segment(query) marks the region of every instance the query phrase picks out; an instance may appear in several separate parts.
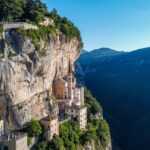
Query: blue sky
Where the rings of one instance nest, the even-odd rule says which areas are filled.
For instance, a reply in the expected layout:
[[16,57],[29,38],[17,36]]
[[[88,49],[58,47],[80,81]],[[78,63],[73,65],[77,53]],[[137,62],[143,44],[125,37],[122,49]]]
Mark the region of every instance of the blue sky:
[[49,10],[56,8],[59,14],[67,17],[74,22],[76,26],[80,29],[82,36],[84,44],[84,49],[91,50],[102,47],[108,47],[113,49],[120,50],[128,51],[150,46],[150,0],[43,0],[43,2],[47,4]]

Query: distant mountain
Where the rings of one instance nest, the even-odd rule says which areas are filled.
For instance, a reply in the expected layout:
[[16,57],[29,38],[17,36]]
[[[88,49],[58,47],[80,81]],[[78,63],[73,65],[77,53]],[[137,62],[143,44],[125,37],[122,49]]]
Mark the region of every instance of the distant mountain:
[[[109,48],[98,48],[100,49],[96,49],[86,54],[87,55],[90,57],[103,57],[105,56],[116,55],[121,53],[123,53],[115,50],[113,50]],[[84,56],[83,55],[83,57],[84,57]]]
[[78,61],[82,68],[84,74],[85,84],[100,101],[104,110],[104,114],[107,119],[109,123],[111,128],[112,136],[114,143],[119,146],[123,150],[146,150],[150,149],[149,137],[150,137],[149,127],[150,123],[150,61],[150,48],[146,48],[137,50],[130,52],[121,52],[113,50],[106,48],[101,48],[88,53],[82,54]]
[[[107,48],[99,48],[101,49],[96,49],[90,52],[86,52],[82,53],[82,63],[86,64],[87,65],[88,65],[94,62],[95,61],[103,59],[105,59],[110,56],[114,56],[119,55],[125,52],[122,52],[114,50]],[[102,59],[99,59],[100,58]]]
[[122,52],[118,51],[108,48],[98,48],[100,49],[96,49],[92,51],[87,53],[88,52],[84,50],[84,54],[83,52],[84,56],[81,57],[83,58],[88,58],[86,57],[94,58],[105,57],[109,56],[116,55],[123,53],[125,52]]
[[81,53],[81,55],[87,53],[88,53],[88,51],[83,49]]

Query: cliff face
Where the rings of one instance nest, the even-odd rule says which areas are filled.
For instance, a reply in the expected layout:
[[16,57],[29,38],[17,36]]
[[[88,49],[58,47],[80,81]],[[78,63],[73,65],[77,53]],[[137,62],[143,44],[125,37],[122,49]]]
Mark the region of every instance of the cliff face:
[[[0,47],[1,53],[3,50],[3,58],[0,58],[0,115],[3,116],[6,123],[6,128],[9,129],[18,128],[33,118],[38,119],[47,116],[48,112],[51,111],[57,112],[57,106],[54,101],[50,98],[52,94],[52,86],[54,78],[63,77],[68,74],[69,64],[74,64],[81,50],[78,47],[79,42],[75,39],[68,41],[65,36],[60,33],[55,36],[55,38],[50,36],[49,42],[46,48],[46,55],[43,57],[40,56],[29,38],[25,38],[17,33],[16,31],[10,31],[4,33],[0,38]],[[41,49],[44,48],[44,41],[41,40],[40,43]],[[17,53],[13,57],[12,53]]]

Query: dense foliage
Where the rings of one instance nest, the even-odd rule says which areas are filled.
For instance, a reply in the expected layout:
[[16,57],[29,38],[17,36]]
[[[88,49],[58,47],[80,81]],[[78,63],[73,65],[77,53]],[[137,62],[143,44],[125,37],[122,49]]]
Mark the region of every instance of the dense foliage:
[[[66,18],[62,18],[62,17],[58,15],[56,10],[54,10],[50,13],[46,13],[48,14],[46,15],[50,20],[52,19],[53,24],[51,24],[48,26],[43,26],[39,25],[37,30],[31,29],[25,30],[21,28],[15,29],[18,33],[25,37],[29,37],[34,45],[36,50],[39,52],[40,56],[45,56],[46,54],[46,50],[50,42],[51,38],[54,38],[57,34],[59,32],[63,33],[65,36],[66,42],[69,42],[71,39],[76,38],[79,42],[78,47],[80,50],[83,46],[82,40],[81,37],[80,32],[77,27],[75,27],[73,23],[69,20]],[[44,47],[41,47],[41,39],[44,43]]]
[[41,0],[6,0],[0,0],[0,20],[3,21],[13,21],[28,20],[36,22],[36,23],[42,20],[44,16],[45,14],[46,16],[47,10],[46,5],[41,2]]
[[[18,33],[25,37],[29,37],[34,45],[36,50],[39,52],[40,56],[45,56],[46,54],[46,49],[50,41],[50,39],[56,35],[58,30],[59,31],[62,32],[66,37],[67,42],[73,38],[76,38],[79,42],[78,48],[80,49],[84,46],[83,45],[81,37],[80,32],[77,27],[75,27],[73,23],[66,18],[62,18],[56,13],[58,12],[54,10],[47,16],[52,19],[53,19],[54,23],[54,24],[47,26],[38,26],[40,27],[36,30],[31,29],[27,30],[21,29],[16,29]],[[40,43],[42,39],[43,42],[44,40],[44,47],[42,48]]]
[[[71,39],[76,38],[79,42],[78,47],[80,50],[83,46],[83,45],[81,37],[80,32],[78,29],[71,21],[64,17],[59,16],[56,10],[55,9],[49,13],[46,6],[41,0],[7,0],[9,1],[4,0],[0,0],[0,21],[9,21],[7,22],[14,21],[21,21],[30,23],[34,24],[38,26],[38,30],[32,29],[26,30],[22,29],[18,29],[16,30],[24,36],[29,37],[34,45],[36,50],[39,52],[40,56],[45,56],[46,54],[46,49],[48,45],[50,42],[51,37],[55,37],[55,36],[58,32],[63,34],[65,37],[66,42],[69,42]],[[40,24],[46,19],[44,18],[49,19],[50,23],[49,26],[44,26]],[[44,41],[44,47],[41,47],[41,40]],[[0,26],[0,34],[1,34],[3,30],[2,26]]]
[[65,123],[60,126],[60,136],[55,136],[51,142],[50,141],[50,146],[51,150],[77,150],[84,146],[86,143],[91,142],[97,140],[98,140],[100,144],[99,147],[103,148],[104,150],[110,141],[110,134],[108,125],[105,120],[101,119],[97,119],[99,120],[93,120],[93,121],[88,123],[88,126],[87,131],[81,131],[79,128],[78,124],[74,121],[70,121]]
[[[40,0],[0,0],[0,20],[3,21],[24,21],[36,24],[39,24],[42,20],[43,22],[45,17],[46,17],[53,20],[54,22],[55,29],[57,29],[59,30],[69,38],[76,37],[81,43],[78,45],[82,48],[83,45],[82,40],[80,34],[80,32],[77,27],[75,27],[73,23],[65,17],[63,19],[62,17],[58,15],[57,11],[55,9],[51,12],[49,13],[45,4]],[[44,29],[40,29],[39,33],[44,33],[42,30]],[[46,30],[48,30],[47,28]]]
[[53,140],[50,142],[49,146],[49,150],[65,150],[64,144],[63,140],[59,137],[58,136],[54,136]]
[[88,114],[93,114],[94,115],[98,113],[102,114],[102,109],[98,101],[92,96],[91,92],[86,89],[85,90],[85,103],[88,109]]
[[41,2],[41,0],[27,0],[26,6],[24,10],[24,13],[22,17],[23,20],[27,20],[32,21],[38,23],[44,19],[44,17],[48,12],[46,5]]
[[3,30],[3,25],[0,25],[0,36],[2,34],[4,29]]
[[73,150],[78,149],[79,145],[81,144],[80,141],[81,132],[79,126],[77,122],[73,121],[70,121],[61,125],[60,126],[60,138],[64,141],[64,145],[66,149],[67,150]]
[[0,20],[6,21],[10,21],[15,20],[19,18],[23,15],[24,11],[23,13],[23,7],[24,7],[26,2],[24,1],[26,0],[6,0],[8,1],[4,0],[0,0],[0,13],[1,11],[0,16]]
[[39,136],[42,132],[42,127],[39,121],[32,119],[28,124],[27,128],[29,137]]
[[52,18],[55,24],[55,27],[58,29],[70,39],[74,37],[76,37],[80,43],[79,44],[79,48],[82,48],[83,46],[83,45],[79,29],[69,20],[65,17],[62,18],[62,17],[58,15],[57,11],[55,9],[47,15],[51,18]]
[[40,150],[44,150],[48,149],[48,142],[46,141],[42,142],[44,141],[40,142],[39,142],[37,146],[37,149]]

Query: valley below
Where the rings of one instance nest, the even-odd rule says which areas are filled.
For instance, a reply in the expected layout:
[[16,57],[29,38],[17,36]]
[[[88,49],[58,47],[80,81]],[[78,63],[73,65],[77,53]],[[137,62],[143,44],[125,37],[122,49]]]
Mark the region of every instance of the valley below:
[[149,129],[150,123],[150,109],[149,111],[150,103],[150,67],[150,48],[146,48],[130,52],[121,52],[113,50],[106,48],[101,48],[103,49],[98,49],[91,52],[85,52],[81,56],[78,61],[80,64],[83,72],[85,83],[87,88],[91,90],[93,95],[97,98],[103,107],[104,115],[110,126],[114,150],[145,150],[150,149],[149,137],[150,133]]

